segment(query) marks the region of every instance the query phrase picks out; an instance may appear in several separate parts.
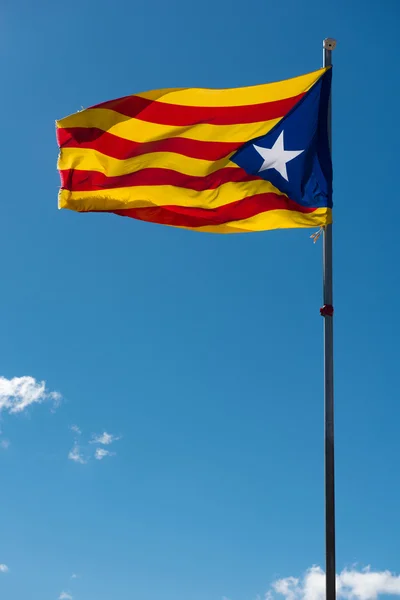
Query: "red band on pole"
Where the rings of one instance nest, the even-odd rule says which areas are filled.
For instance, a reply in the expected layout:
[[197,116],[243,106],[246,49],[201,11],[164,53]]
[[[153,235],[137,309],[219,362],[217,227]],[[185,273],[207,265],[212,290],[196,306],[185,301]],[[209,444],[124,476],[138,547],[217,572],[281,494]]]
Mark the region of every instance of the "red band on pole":
[[332,317],[334,313],[334,309],[332,305],[324,305],[320,310],[320,312],[321,316],[326,317],[326,316],[331,317]]

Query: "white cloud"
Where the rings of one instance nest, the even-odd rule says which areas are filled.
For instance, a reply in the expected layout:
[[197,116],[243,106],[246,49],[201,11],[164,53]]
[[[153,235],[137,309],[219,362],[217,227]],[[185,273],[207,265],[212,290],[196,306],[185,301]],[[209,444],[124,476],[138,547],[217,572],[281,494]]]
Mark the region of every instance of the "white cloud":
[[74,573],[71,575],[71,579],[77,579],[78,577],[78,575]]
[[73,596],[68,593],[64,591],[60,593],[60,595],[58,600],[73,600]]
[[284,596],[288,600],[294,600],[301,597],[301,589],[299,586],[299,579],[292,577],[286,577],[288,578],[281,579],[274,582],[272,586],[273,590],[277,593]]
[[10,445],[10,441],[6,439],[0,441],[0,447],[6,450],[8,449]]
[[[394,595],[400,596],[400,576],[388,571],[371,571],[370,566],[362,570],[344,569],[337,577],[337,598],[342,598],[346,600],[375,600],[381,595]],[[291,577],[280,579],[275,581],[266,595],[266,600],[272,600],[278,595],[282,596],[287,600],[325,600],[325,573],[320,567],[315,566],[307,570],[302,579]]]
[[94,435],[93,438],[90,443],[97,443],[99,444],[108,445],[120,439],[120,437],[109,434],[107,432],[103,432],[103,434],[98,435]]
[[9,572],[9,567],[5,564],[0,564],[0,573],[5,573]]
[[95,458],[98,460],[102,460],[104,457],[109,456],[113,456],[116,454],[113,452],[111,452],[102,448],[97,448],[95,454]]
[[82,431],[80,429],[77,425],[72,425],[70,428],[70,430],[77,434],[77,435],[81,435]]
[[57,404],[61,399],[61,394],[58,392],[50,392],[46,389],[46,385],[45,381],[37,382],[35,378],[29,376],[17,377],[10,379],[0,376],[0,412],[3,410],[12,413],[18,413],[23,411],[31,405],[37,403],[39,404],[45,401],[52,401]]
[[75,444],[71,450],[68,455],[68,458],[76,463],[85,464],[87,463],[87,461],[83,456],[80,451],[79,445]]
[[387,570],[380,572],[372,572],[369,566],[361,572],[346,570],[342,571],[339,578],[340,590],[341,595],[346,598],[358,598],[362,600],[376,599],[380,594],[393,595],[400,595],[400,575],[396,575]]

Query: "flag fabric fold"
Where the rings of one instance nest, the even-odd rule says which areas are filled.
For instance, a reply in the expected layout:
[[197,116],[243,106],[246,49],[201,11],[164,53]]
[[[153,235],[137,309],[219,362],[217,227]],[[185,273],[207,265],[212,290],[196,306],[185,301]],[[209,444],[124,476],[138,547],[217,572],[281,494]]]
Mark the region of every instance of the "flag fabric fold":
[[56,122],[57,141],[60,149],[58,165],[61,181],[58,206],[80,212],[105,212],[172,226],[216,233],[237,233],[283,228],[323,226],[332,222],[332,169],[327,128],[327,122],[332,70],[325,68],[290,80],[244,88],[215,90],[209,89],[167,89],[142,93],[103,103],[77,113]]

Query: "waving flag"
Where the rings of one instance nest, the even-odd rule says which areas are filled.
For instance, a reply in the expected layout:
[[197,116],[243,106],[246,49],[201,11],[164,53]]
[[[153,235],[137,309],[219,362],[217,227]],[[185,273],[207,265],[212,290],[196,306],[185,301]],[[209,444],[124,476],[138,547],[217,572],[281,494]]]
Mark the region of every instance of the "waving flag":
[[240,233],[281,228],[316,227],[331,223],[332,201],[332,171],[327,129],[327,121],[332,69],[324,69],[286,81],[244,88],[216,90],[208,89],[166,89],[133,95],[96,105],[57,122],[57,139],[60,149],[58,165],[61,179],[59,207],[81,212],[107,212],[155,223],[216,233]]

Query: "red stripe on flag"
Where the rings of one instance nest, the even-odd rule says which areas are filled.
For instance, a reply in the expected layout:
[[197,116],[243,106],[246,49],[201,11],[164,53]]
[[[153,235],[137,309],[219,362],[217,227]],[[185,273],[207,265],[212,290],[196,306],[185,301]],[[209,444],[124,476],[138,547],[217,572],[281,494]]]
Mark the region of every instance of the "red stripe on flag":
[[122,160],[154,152],[172,152],[196,159],[202,159],[211,161],[218,160],[237,150],[244,142],[217,142],[199,141],[177,137],[168,138],[145,143],[139,143],[125,139],[96,128],[57,128],[57,140],[60,148],[84,148],[95,150],[110,157]]
[[102,108],[112,110],[129,117],[157,124],[175,126],[189,126],[197,124],[228,125],[251,123],[265,121],[282,117],[287,114],[304,95],[304,93],[294,97],[252,105],[221,107],[208,107],[184,106],[160,102],[133,95],[95,105],[92,109]]
[[302,206],[284,196],[272,193],[266,193],[257,195],[213,209],[194,208],[181,206],[170,206],[115,210],[116,211],[91,211],[95,212],[111,212],[118,215],[161,224],[194,228],[206,226],[220,225],[228,222],[246,219],[261,213],[277,209],[281,209],[306,213],[312,213],[317,209]]
[[62,188],[73,192],[90,191],[140,186],[153,186],[168,185],[198,191],[202,191],[217,188],[221,185],[230,182],[246,182],[258,180],[258,176],[248,174],[240,168],[226,167],[206,176],[196,176],[183,174],[173,170],[160,168],[146,168],[136,172],[118,176],[109,177],[102,173],[94,171],[85,171],[72,169],[60,171],[61,183]]

